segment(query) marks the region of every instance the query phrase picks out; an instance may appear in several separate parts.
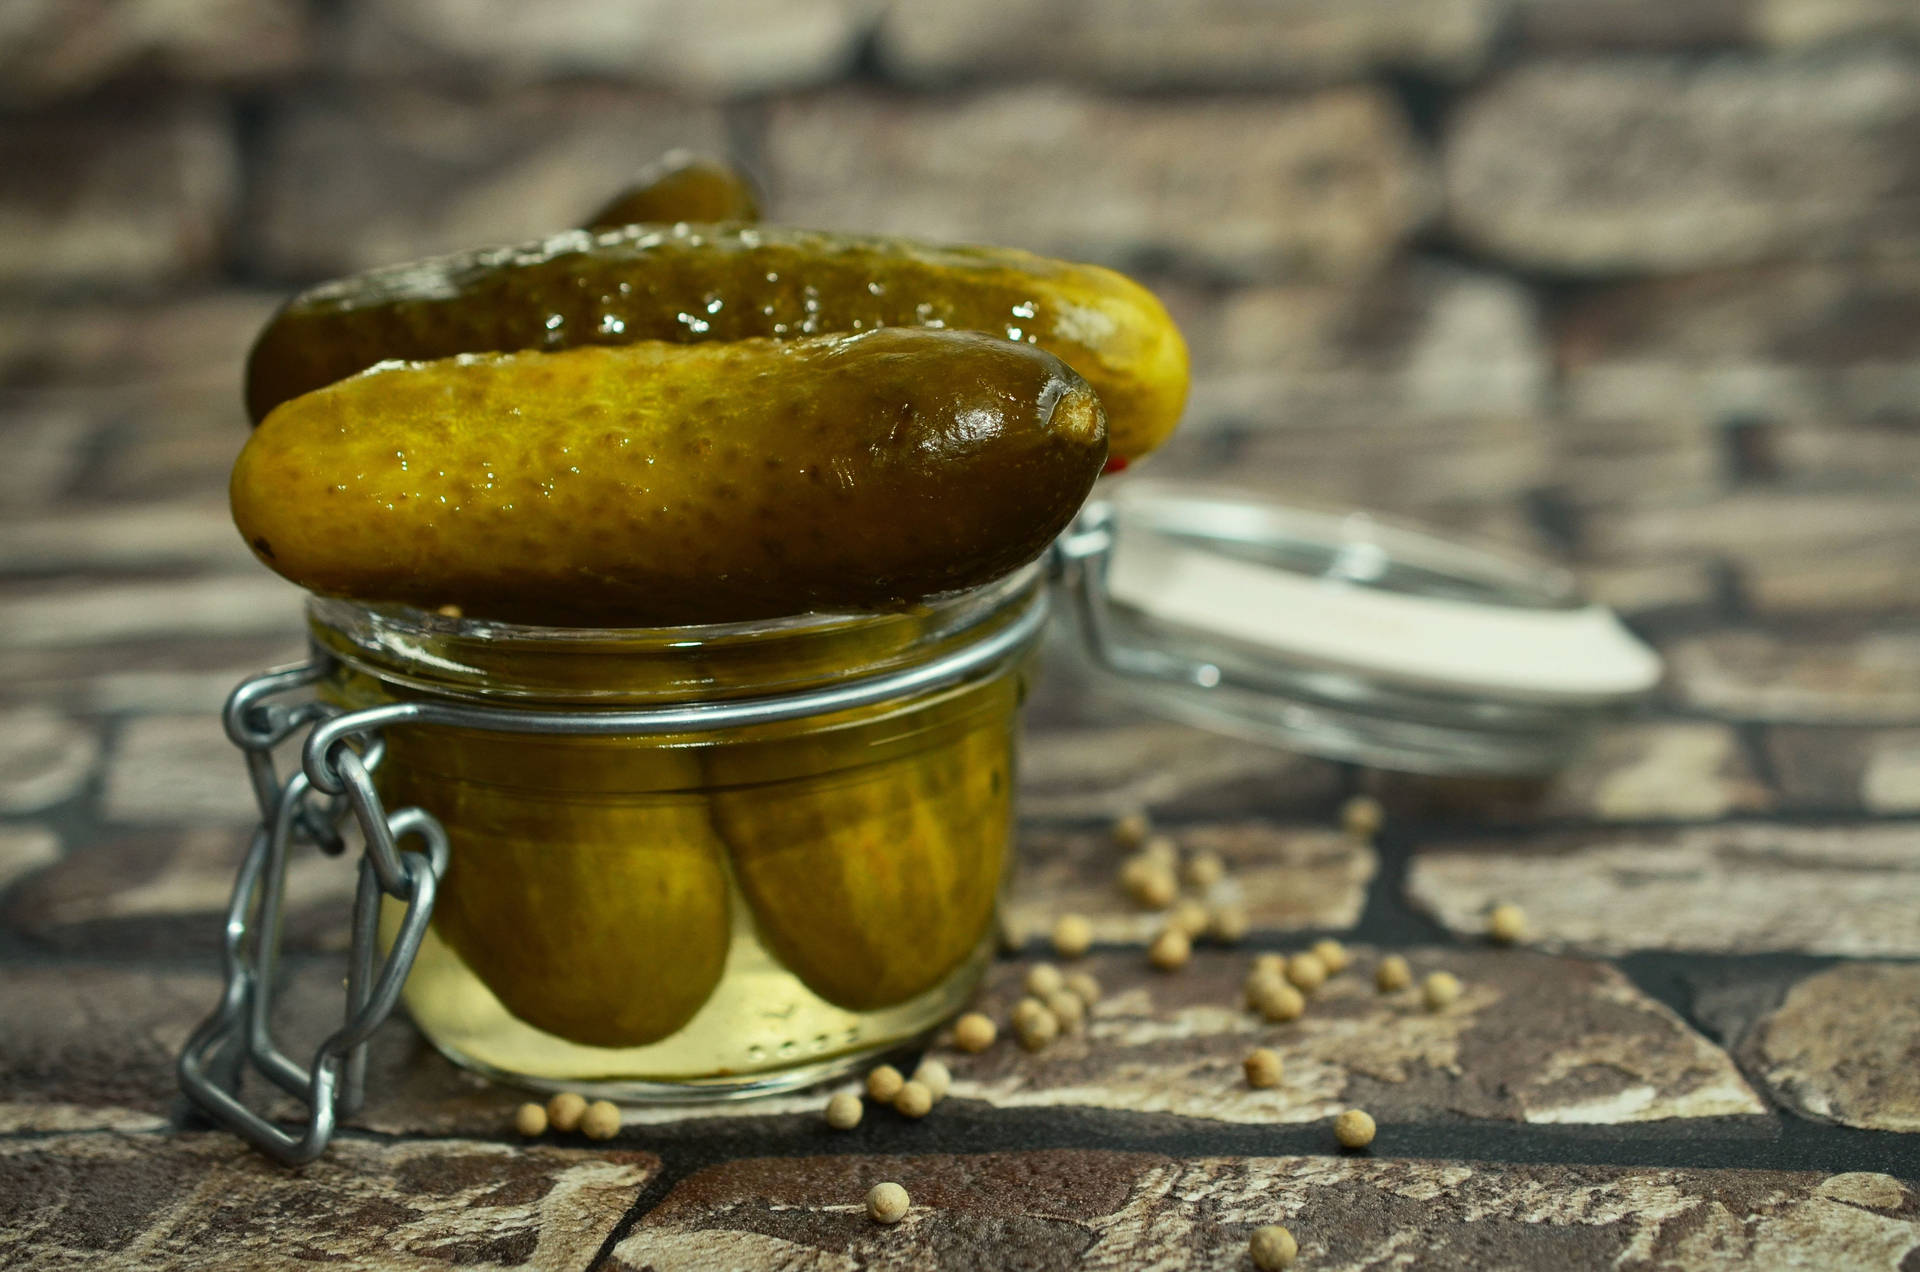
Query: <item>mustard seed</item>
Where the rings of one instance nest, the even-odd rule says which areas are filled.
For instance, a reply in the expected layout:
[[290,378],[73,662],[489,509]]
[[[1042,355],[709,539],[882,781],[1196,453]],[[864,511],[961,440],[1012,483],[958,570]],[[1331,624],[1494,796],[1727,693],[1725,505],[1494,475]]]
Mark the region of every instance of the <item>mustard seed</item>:
[[[1022,1047],[1029,1052],[1040,1051],[1056,1040],[1060,1031],[1059,1021],[1052,1011],[1036,1000],[1026,999],[1016,1010],[1013,1021],[1014,1030]],[[1031,1010],[1020,1010],[1027,1008],[1030,1003]]]
[[1324,938],[1311,945],[1310,953],[1319,960],[1329,976],[1336,975],[1345,970],[1351,964],[1351,955],[1340,941],[1330,938]]
[[1187,935],[1190,941],[1202,935],[1208,928],[1211,917],[1208,906],[1196,900],[1189,899],[1178,902],[1169,919],[1170,926],[1177,928]]
[[578,1129],[588,1107],[585,1098],[574,1092],[562,1092],[551,1097],[546,1106],[546,1112],[552,1129],[564,1133],[570,1133]]
[[907,1117],[917,1119],[925,1116],[931,1111],[934,1101],[932,1094],[926,1086],[917,1080],[909,1080],[903,1084],[894,1097],[893,1106],[896,1111]]
[[1383,957],[1375,968],[1375,983],[1380,993],[1391,993],[1408,988],[1413,982],[1411,969],[1406,959],[1396,954]]
[[1487,934],[1492,941],[1501,944],[1512,944],[1521,940],[1526,932],[1526,916],[1519,906],[1511,904],[1499,904],[1489,912],[1487,923]]
[[1304,993],[1312,993],[1323,985],[1327,978],[1327,970],[1324,963],[1313,953],[1302,953],[1288,958],[1286,966],[1286,980]]
[[1299,990],[1282,981],[1262,978],[1252,993],[1252,1005],[1268,1022],[1283,1023],[1298,1019],[1306,1010],[1306,1000]]
[[1043,999],[1048,995],[1060,991],[1064,985],[1064,978],[1058,968],[1048,963],[1037,963],[1029,969],[1022,983],[1026,992],[1036,998]]
[[1147,814],[1141,811],[1134,811],[1116,819],[1110,827],[1111,837],[1116,844],[1129,850],[1138,849],[1147,839],[1151,832],[1151,825]]
[[1141,856],[1127,860],[1120,872],[1120,884],[1137,905],[1151,909],[1161,909],[1171,904],[1177,895],[1177,884],[1171,869],[1166,865]]
[[1068,974],[1065,981],[1066,989],[1079,998],[1089,1010],[1101,997],[1102,989],[1097,979],[1089,973],[1082,971]]
[[926,1058],[915,1069],[912,1080],[926,1088],[935,1103],[945,1098],[951,1086],[951,1074],[946,1065],[937,1059]]
[[1250,926],[1248,917],[1244,909],[1236,905],[1217,905],[1211,910],[1206,931],[1210,938],[1223,944],[1236,944],[1244,938]]
[[1375,1136],[1376,1126],[1371,1116],[1361,1109],[1349,1109],[1338,1115],[1334,1123],[1334,1136],[1342,1148],[1353,1149],[1364,1148],[1371,1144]]
[[621,1128],[621,1115],[617,1106],[607,1100],[596,1100],[587,1107],[581,1121],[580,1129],[589,1139],[606,1140],[614,1138]]
[[1169,927],[1162,930],[1149,947],[1148,958],[1151,965],[1158,971],[1169,972],[1185,967],[1191,956],[1191,944],[1185,932],[1176,927]]
[[1046,997],[1045,1004],[1054,1015],[1059,1024],[1061,1032],[1070,1034],[1079,1032],[1084,1025],[1086,1010],[1084,1001],[1076,995],[1064,989]]
[[1455,1002],[1461,994],[1462,986],[1457,977],[1447,972],[1439,971],[1430,974],[1423,983],[1422,989],[1424,1002],[1429,1011],[1441,1011]]
[[542,1105],[534,1102],[528,1102],[520,1105],[516,1111],[513,1124],[517,1133],[526,1138],[535,1138],[545,1133],[549,1123],[548,1113]]
[[1141,847],[1141,856],[1148,861],[1166,868],[1171,872],[1179,863],[1179,850],[1177,842],[1171,835],[1161,834],[1150,837]]
[[905,1080],[903,1076],[897,1068],[891,1065],[881,1065],[870,1071],[865,1082],[869,1096],[879,1102],[890,1103],[898,1093]]
[[1051,933],[1051,943],[1055,953],[1063,959],[1077,959],[1085,955],[1092,944],[1093,936],[1092,924],[1085,916],[1074,913],[1060,915],[1054,923]]
[[851,1092],[840,1092],[831,1097],[825,1108],[825,1119],[830,1128],[837,1130],[851,1130],[859,1124],[863,1116],[864,1106],[858,1095]]
[[1298,1252],[1297,1242],[1288,1229],[1279,1225],[1268,1225],[1254,1230],[1249,1241],[1249,1252],[1256,1272],[1282,1272],[1294,1263]]
[[992,1019],[982,1013],[970,1012],[959,1017],[954,1026],[954,1045],[960,1050],[971,1053],[984,1052],[997,1040],[998,1029]]
[[1256,1089],[1270,1088],[1280,1083],[1282,1072],[1282,1062],[1277,1053],[1268,1048],[1257,1048],[1248,1054],[1243,1061],[1243,1068],[1247,1084]]
[[1284,978],[1287,960],[1283,955],[1272,953],[1265,953],[1255,957],[1251,970],[1251,975],[1266,976],[1277,979]]
[[1226,872],[1224,862],[1216,852],[1203,851],[1190,856],[1182,870],[1183,880],[1188,886],[1203,890],[1211,888],[1225,877]]
[[1384,820],[1384,810],[1377,800],[1369,796],[1361,795],[1349,799],[1343,806],[1341,813],[1341,824],[1347,834],[1357,839],[1370,839],[1379,832]]
[[886,1182],[875,1186],[867,1195],[867,1209],[871,1218],[880,1224],[889,1225],[899,1222],[906,1214],[910,1206],[910,1197],[898,1183]]

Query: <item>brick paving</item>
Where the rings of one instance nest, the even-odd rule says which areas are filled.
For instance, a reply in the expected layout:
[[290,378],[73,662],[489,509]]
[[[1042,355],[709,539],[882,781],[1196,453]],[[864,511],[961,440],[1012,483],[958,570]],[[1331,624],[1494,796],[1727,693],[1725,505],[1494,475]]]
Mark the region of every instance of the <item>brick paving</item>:
[[[694,8],[329,0],[137,0],[113,6],[28,5],[0,48],[0,832],[0,1267],[360,1267],[1244,1267],[1252,1227],[1288,1223],[1307,1267],[1889,1268],[1920,1260],[1920,349],[1920,24],[1911,5],[1873,0],[1304,0],[1141,3],[739,0]],[[454,1068],[397,1021],[372,1046],[373,1096],[321,1164],[288,1173],[198,1122],[176,1091],[170,1059],[216,992],[219,915],[250,817],[243,774],[213,715],[233,682],[301,652],[298,593],[253,565],[224,518],[224,475],[243,434],[237,371],[252,331],[286,291],[333,271],[565,226],[668,145],[723,151],[757,175],[782,219],[1012,243],[1133,269],[1163,295],[1194,343],[1195,403],[1155,469],[1321,504],[1360,505],[1547,554],[1571,567],[1669,659],[1662,690],[1551,782],[1461,782],[1366,772],[1160,723],[1102,692],[1053,649],[1028,714],[1020,870],[984,1005],[1003,1008],[1055,912],[1087,912],[1106,995],[1086,1028],[1043,1054],[952,1055],[954,1094],[921,1123],[876,1110],[852,1133],[825,1130],[816,1093],[713,1108],[635,1111],[609,1146],[564,1136],[526,1147],[506,1127],[516,1095]],[[1240,952],[1204,950],[1179,974],[1146,970],[1151,923],[1112,888],[1105,821],[1136,807],[1227,862],[1252,928]],[[316,1036],[338,982],[351,870],[314,853],[290,869],[286,953],[293,1037]],[[1267,1025],[1232,1005],[1247,956],[1333,934],[1357,956],[1299,1022]],[[1462,977],[1463,998],[1438,1015],[1370,989],[1373,963],[1391,952]],[[917,1206],[897,1229],[871,1226],[859,1201],[883,1177],[906,1183]],[[1340,801],[1364,790],[1388,809],[1372,845],[1337,833]],[[1359,1103],[1381,1124],[1369,1152],[1339,1154],[1326,1119]],[[1529,912],[1520,949],[1487,946],[1483,915],[1502,900]],[[1281,1087],[1249,1091],[1236,1066],[1254,1044],[1285,1056]]]

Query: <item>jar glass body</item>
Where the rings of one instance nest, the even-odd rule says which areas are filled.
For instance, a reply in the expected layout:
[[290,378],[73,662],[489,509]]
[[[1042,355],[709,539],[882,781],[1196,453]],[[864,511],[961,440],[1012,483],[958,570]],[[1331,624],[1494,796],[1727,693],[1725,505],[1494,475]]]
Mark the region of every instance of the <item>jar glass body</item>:
[[[962,681],[865,706],[785,721],[656,735],[537,734],[409,724],[390,730],[375,780],[389,809],[417,804],[445,825],[451,854],[430,930],[404,991],[408,1010],[429,1040],[458,1063],[525,1085],[643,1098],[697,1098],[771,1090],[817,1080],[928,1031],[966,1002],[992,954],[995,909],[1011,852],[1015,737],[1031,659],[1024,648]],[[982,589],[896,613],[801,618],[719,627],[604,631],[528,628],[321,599],[310,604],[310,632],[333,662],[323,696],[346,710],[417,699],[543,712],[680,708],[816,690],[856,678],[922,666],[1002,631],[1039,599],[1040,571],[1032,567]]]

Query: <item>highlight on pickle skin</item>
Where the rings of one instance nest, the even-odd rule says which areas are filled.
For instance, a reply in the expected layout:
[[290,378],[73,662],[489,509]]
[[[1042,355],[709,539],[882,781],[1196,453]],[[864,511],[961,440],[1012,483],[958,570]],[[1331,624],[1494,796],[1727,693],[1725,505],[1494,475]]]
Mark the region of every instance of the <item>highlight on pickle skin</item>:
[[982,584],[1034,559],[1080,508],[1107,455],[1102,405],[1073,371],[1042,350],[977,333],[901,328],[854,335],[683,346],[653,342],[552,353],[486,354],[378,368],[286,403],[254,432],[235,466],[230,492],[236,524],[263,563],[309,590],[367,601],[460,606],[467,615],[515,621],[623,626],[711,623],[900,604]]
[[587,230],[614,229],[637,223],[749,223],[758,221],[761,215],[758,197],[746,176],[726,163],[676,148],[641,170],[630,183],[582,223]]
[[941,246],[900,239],[756,226],[679,224],[568,232],[537,243],[473,251],[364,273],[315,287],[289,301],[261,332],[248,358],[245,397],[256,422],[280,403],[389,360],[436,360],[463,353],[558,349],[651,340],[696,343],[906,327],[983,331],[1057,354],[1093,387],[1107,414],[1113,455],[1132,461],[1159,446],[1177,425],[1189,390],[1188,352],[1178,329],[1153,293],[1117,272],[1002,248]]

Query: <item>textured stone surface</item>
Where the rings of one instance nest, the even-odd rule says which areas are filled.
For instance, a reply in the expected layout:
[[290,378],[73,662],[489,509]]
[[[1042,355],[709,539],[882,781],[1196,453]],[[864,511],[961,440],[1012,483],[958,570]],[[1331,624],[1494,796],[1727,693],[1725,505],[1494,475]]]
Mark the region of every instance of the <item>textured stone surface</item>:
[[[730,1264],[827,1269],[996,1266],[1039,1268],[1244,1268],[1249,1232],[1265,1223],[1284,1222],[1300,1242],[1300,1266],[1348,1272],[1385,1267],[1733,1269],[1851,1266],[1893,1269],[1920,1244],[1913,1189],[1888,1176],[1530,1165],[1475,1165],[1362,1158],[1170,1159],[1139,1154],[1079,1150],[961,1156],[754,1159],[707,1168],[683,1181],[615,1247],[615,1266],[630,1272]],[[860,1202],[867,1188],[882,1179],[902,1183],[915,1204],[900,1226],[883,1229],[864,1218]]]
[[1179,0],[1178,4],[1133,0],[1119,4],[1066,0],[1026,3],[1004,0],[962,8],[936,0],[895,0],[879,30],[879,47],[885,67],[903,78],[938,81],[988,75],[1091,77],[1130,87],[1184,84],[1215,88],[1225,84],[1259,85],[1279,81],[1327,82],[1348,78],[1374,64],[1415,68],[1445,76],[1462,75],[1482,61],[1495,33],[1500,7],[1489,0],[1433,0],[1412,6],[1392,0],[1290,0],[1256,4],[1246,0]]
[[1039,87],[963,96],[899,99],[844,92],[779,103],[770,117],[766,142],[772,196],[785,221],[962,241],[990,241],[1120,265],[1170,257],[1204,269],[1254,277],[1303,274],[1351,275],[1379,264],[1427,211],[1429,179],[1392,102],[1372,89],[1340,89],[1295,100],[1219,99],[1205,104],[1093,97],[1061,88]]
[[59,860],[61,846],[58,836],[48,827],[30,824],[0,826],[0,892],[4,892],[10,885]]
[[1920,1131],[1920,1016],[1912,1008],[1920,998],[1920,966],[1909,964],[1849,964],[1817,973],[1794,985],[1778,1008],[1763,1019],[1740,1047],[1741,1060],[1785,1106],[1810,1117],[1868,1129],[1910,1132]]
[[1762,36],[1772,44],[1789,48],[1825,42],[1837,42],[1865,37],[1911,37],[1920,32],[1920,12],[1901,0],[1757,0],[1757,25]]
[[1870,53],[1849,60],[1814,63],[1637,61],[1529,65],[1494,81],[1463,107],[1447,129],[1445,168],[1451,224],[1476,247],[1522,263],[1586,273],[1638,270],[1672,271],[1780,257],[1911,252],[1920,240],[1920,205],[1912,190],[1920,114],[1920,76],[1899,55]]
[[[1020,754],[1020,811],[1030,818],[1113,818],[1143,808],[1174,817],[1220,818],[1271,807],[1276,798],[1295,806],[1326,803],[1337,789],[1338,776],[1331,765],[1274,748],[1254,746],[1200,729],[1156,720],[1136,706],[1121,708],[1135,723],[1112,723],[1099,727],[1031,727]],[[1044,692],[1077,693],[1085,690],[1082,682],[1071,685],[1049,684]],[[1075,675],[1071,668],[1049,668],[1050,678]]]
[[1709,48],[1747,40],[1753,35],[1756,0],[1695,0],[1678,6],[1657,0],[1519,0],[1512,10],[1516,36],[1530,48],[1552,50]]
[[217,715],[163,716],[137,718],[125,724],[115,741],[109,764],[104,799],[105,815],[112,821],[137,824],[244,825],[258,819],[257,807],[246,779],[241,755],[226,736]]
[[0,588],[0,648],[55,649],[164,638],[184,639],[263,635],[290,639],[301,631],[301,592],[289,583],[261,571],[250,575],[209,576],[165,581],[83,586],[70,582]]
[[85,461],[90,422],[84,413],[69,407],[0,391],[0,444],[6,447],[10,462],[0,470],[0,510],[10,514],[18,510],[43,507],[59,499],[68,489]]
[[679,88],[691,96],[755,92],[833,79],[851,69],[858,45],[883,0],[723,0],[693,8],[660,0],[610,6],[587,0],[565,0],[531,9],[508,0],[370,0],[353,8],[349,40],[356,68],[386,75],[454,69],[485,83],[533,81],[582,73]]
[[719,109],[697,103],[594,86],[532,88],[470,104],[425,89],[400,89],[299,103],[279,119],[266,136],[256,248],[263,265],[289,274],[317,276],[477,246],[537,239],[577,224],[642,166],[676,145],[722,155],[728,150]]
[[[1211,890],[1209,899],[1243,905],[1254,932],[1350,927],[1358,918],[1377,863],[1373,849],[1332,829],[1247,823],[1187,825],[1171,828],[1184,852],[1216,852],[1226,865],[1228,876]],[[1020,942],[1045,936],[1058,913],[1073,912],[1089,917],[1097,942],[1146,942],[1165,924],[1165,914],[1139,909],[1120,888],[1116,876],[1126,856],[1103,829],[1082,832],[1033,829],[1023,832],[1017,877],[1002,913],[1009,939]]]
[[1781,726],[1767,730],[1767,749],[1788,806],[1813,810],[1865,811],[1898,814],[1920,810],[1920,730],[1904,729],[1877,730],[1813,726]]
[[0,169],[12,174],[0,195],[0,283],[37,288],[76,282],[120,288],[193,277],[211,267],[226,228],[237,181],[233,144],[223,120],[212,110],[165,107],[67,118],[58,117],[11,122],[0,136]]
[[17,106],[80,93],[121,76],[158,73],[190,81],[247,81],[297,70],[305,58],[305,42],[310,36],[308,10],[294,0],[140,0],[108,4],[91,0],[17,0],[0,15],[0,100]]
[[[1203,952],[1179,974],[1156,973],[1139,954],[1099,956],[1086,962],[1105,990],[1083,1035],[1070,1035],[1034,1056],[1005,1040],[986,1054],[948,1056],[956,1094],[1006,1107],[1084,1106],[1251,1123],[1313,1121],[1361,1104],[1383,1122],[1469,1117],[1540,1123],[1606,1123],[1761,1113],[1764,1109],[1727,1056],[1604,964],[1526,954],[1455,950],[1409,950],[1416,978],[1435,968],[1452,970],[1467,986],[1459,1002],[1441,1014],[1424,1011],[1414,990],[1384,997],[1373,988],[1373,952],[1360,950],[1355,967],[1322,987],[1297,1023],[1269,1025],[1242,1006],[1242,984],[1251,955]],[[1239,1072],[1246,1051],[1261,1044],[1277,1049],[1286,1067],[1283,1084],[1271,1090],[1250,1090]],[[998,968],[982,1008],[1002,1015],[1019,995],[1020,965]]]
[[77,792],[91,774],[100,751],[97,735],[83,724],[44,708],[26,707],[0,712],[0,812],[32,812],[63,802]]
[[173,566],[213,566],[245,570],[254,559],[235,530],[225,500],[196,499],[124,506],[71,507],[58,513],[0,520],[0,570],[82,571],[92,569],[140,570]]
[[1912,920],[1920,901],[1920,857],[1915,829],[1903,825],[1803,828],[1751,822],[1682,829],[1539,834],[1522,840],[1423,846],[1409,866],[1407,889],[1411,900],[1462,935],[1484,932],[1486,910],[1496,903],[1515,902],[1527,913],[1530,940],[1543,945],[1610,951],[1645,949],[1716,951],[1784,950],[1851,955],[1920,954],[1920,930]]
[[1671,683],[1683,702],[1728,718],[1833,723],[1920,723],[1920,638],[1900,626],[1866,630],[1850,625],[1807,634],[1778,634],[1756,629],[1732,629],[1679,639],[1666,645]]
[[113,1265],[179,1269],[237,1266],[288,1268],[353,1262],[397,1267],[584,1268],[660,1164],[651,1154],[603,1148],[592,1150],[428,1141],[393,1144],[342,1142],[320,1161],[295,1173],[272,1163],[225,1134],[181,1136],[94,1136],[0,1142],[0,1260],[53,1271]]

